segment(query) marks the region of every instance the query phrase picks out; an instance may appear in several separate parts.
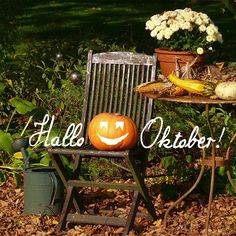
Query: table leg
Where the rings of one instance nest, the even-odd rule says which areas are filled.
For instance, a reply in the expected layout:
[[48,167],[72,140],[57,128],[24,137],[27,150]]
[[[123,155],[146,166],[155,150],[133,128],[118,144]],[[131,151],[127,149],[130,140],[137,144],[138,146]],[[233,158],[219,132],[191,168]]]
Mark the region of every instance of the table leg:
[[206,221],[206,235],[208,235],[209,224],[210,220],[210,215],[212,202],[214,189],[215,173],[215,157],[213,157],[213,164],[211,170],[211,178],[210,189],[209,196],[208,207]]
[[169,207],[165,214],[164,219],[164,226],[166,229],[167,225],[167,217],[170,211],[179,203],[191,193],[196,187],[200,181],[204,173],[205,167],[205,166],[203,163],[198,177],[192,187],[173,204]]

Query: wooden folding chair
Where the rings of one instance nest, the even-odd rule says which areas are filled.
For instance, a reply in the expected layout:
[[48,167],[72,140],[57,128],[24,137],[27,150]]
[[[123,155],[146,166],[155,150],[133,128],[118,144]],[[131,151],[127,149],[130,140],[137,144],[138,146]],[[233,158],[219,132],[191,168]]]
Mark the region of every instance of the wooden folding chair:
[[[156,56],[127,52],[110,52],[93,54],[91,50],[88,55],[86,83],[84,98],[82,118],[83,130],[82,134],[85,139],[85,145],[79,148],[49,148],[48,151],[52,159],[53,163],[65,186],[67,191],[59,223],[57,227],[57,233],[65,227],[66,221],[75,223],[82,223],[124,226],[124,230],[123,235],[126,235],[132,229],[139,205],[142,200],[149,214],[154,221],[157,217],[156,212],[144,182],[145,172],[145,166],[148,150],[141,147],[139,142],[135,148],[130,150],[118,151],[103,151],[94,149],[89,143],[87,132],[88,124],[95,115],[102,112],[107,112],[118,113],[131,117],[136,123],[139,130],[141,131],[146,123],[151,119],[152,111],[152,100],[134,92],[134,87],[141,83],[155,80],[156,70]],[[83,197],[77,190],[85,187],[96,187],[108,189],[122,189],[133,191],[133,197],[130,210],[127,219],[117,217],[103,216],[92,214],[88,214],[83,203]],[[79,180],[80,171],[82,159],[90,157],[123,158],[126,162],[134,179],[134,184],[128,184],[87,181]],[[75,161],[74,167],[72,175],[67,176],[60,157],[61,155],[72,156]],[[75,214],[70,213],[73,204],[76,210]],[[148,132],[146,132],[144,137],[148,137]]]

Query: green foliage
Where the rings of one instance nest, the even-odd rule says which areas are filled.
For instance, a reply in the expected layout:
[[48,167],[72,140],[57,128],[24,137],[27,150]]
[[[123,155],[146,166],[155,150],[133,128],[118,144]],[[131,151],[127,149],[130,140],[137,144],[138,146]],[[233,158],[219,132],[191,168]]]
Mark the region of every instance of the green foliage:
[[[200,127],[200,131],[205,137],[209,137],[210,135],[209,125],[206,119],[206,112],[204,111],[204,107],[194,105],[182,105],[174,106],[177,104],[171,103],[165,103],[160,102],[156,103],[154,116],[162,116],[164,123],[164,128],[170,125],[171,131],[168,138],[170,138],[173,142],[176,133],[180,131],[183,135],[183,137],[188,139],[193,127],[189,125],[191,123]],[[153,150],[151,150],[154,156],[161,157],[162,166],[166,169],[166,173],[168,177],[167,182],[168,183],[188,181],[199,172],[194,165],[195,161],[201,158],[201,150],[196,147],[190,149],[186,148],[181,150],[171,149],[167,150],[158,148],[154,146]],[[209,119],[211,124],[215,139],[219,140],[223,127],[225,127],[224,135],[219,143],[220,147],[217,150],[218,155],[224,157],[226,154],[226,149],[228,148],[229,142],[232,136],[236,131],[236,114],[232,106],[213,105],[209,111]],[[227,178],[225,174],[225,167],[219,167],[216,172],[217,173],[216,182],[217,193],[221,193],[227,191],[230,193],[235,193],[231,186],[227,184]],[[209,190],[209,172],[204,177],[199,185],[198,190],[207,193]],[[231,161],[231,171],[233,178],[236,178],[235,171],[235,162]],[[235,149],[236,145],[234,141],[231,157],[234,157],[236,152]],[[207,155],[211,156],[211,151],[209,147],[207,150]],[[159,127],[153,127],[159,131]],[[156,133],[155,129],[153,133]],[[156,153],[153,153],[154,149]]]
[[[0,172],[1,178],[0,182],[6,179],[6,173],[12,174],[16,182],[17,186],[21,183],[20,181],[20,177],[18,173],[22,171],[24,166],[23,159],[17,159],[14,155],[14,150],[12,146],[14,138],[21,136],[23,136],[30,122],[35,114],[37,114],[37,107],[31,102],[16,97],[9,100],[9,105],[13,107],[14,109],[6,127],[4,131],[0,129]],[[18,117],[23,115],[27,116],[28,120],[24,126],[24,127],[20,135],[18,130],[23,128],[19,125],[15,125],[13,122],[14,115]]]
[[5,152],[9,155],[12,155],[14,151],[13,150],[12,145],[13,141],[12,137],[9,133],[3,132],[5,131],[0,130],[0,151],[4,151]]
[[121,176],[121,169],[118,169],[115,165],[111,165],[111,163],[108,159],[104,158],[101,158],[97,159],[95,158],[89,161],[83,162],[82,169],[82,174],[84,178],[92,178],[94,179],[103,177],[104,178],[112,178]]

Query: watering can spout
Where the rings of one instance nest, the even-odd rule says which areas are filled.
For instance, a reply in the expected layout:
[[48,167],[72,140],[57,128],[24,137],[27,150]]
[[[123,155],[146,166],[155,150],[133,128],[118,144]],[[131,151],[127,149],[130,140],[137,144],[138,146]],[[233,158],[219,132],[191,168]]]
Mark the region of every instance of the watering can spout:
[[19,137],[21,138],[16,138],[13,142],[12,146],[15,152],[21,152],[23,157],[24,163],[24,167],[25,169],[29,168],[29,156],[27,150],[26,150],[29,146],[29,138],[27,137]]

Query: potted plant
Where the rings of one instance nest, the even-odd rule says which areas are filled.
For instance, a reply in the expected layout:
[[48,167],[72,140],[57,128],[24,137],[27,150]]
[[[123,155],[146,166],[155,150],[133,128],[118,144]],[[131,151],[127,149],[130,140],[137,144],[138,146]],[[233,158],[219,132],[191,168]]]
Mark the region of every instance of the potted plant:
[[[224,42],[221,34],[218,30],[218,28],[208,16],[207,14],[194,11],[189,8],[184,9],[177,9],[173,11],[165,11],[165,13],[153,15],[146,23],[146,30],[150,30],[150,35],[157,40],[157,48],[155,49],[160,65],[162,74],[166,76],[176,69],[177,63],[180,67],[185,66],[186,62],[197,64],[203,62],[204,58],[203,56],[205,52],[213,50],[214,44]],[[167,61],[169,64],[165,65]]]

